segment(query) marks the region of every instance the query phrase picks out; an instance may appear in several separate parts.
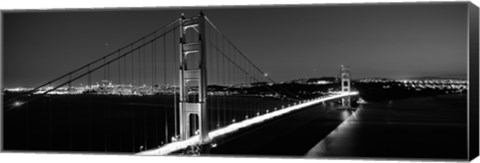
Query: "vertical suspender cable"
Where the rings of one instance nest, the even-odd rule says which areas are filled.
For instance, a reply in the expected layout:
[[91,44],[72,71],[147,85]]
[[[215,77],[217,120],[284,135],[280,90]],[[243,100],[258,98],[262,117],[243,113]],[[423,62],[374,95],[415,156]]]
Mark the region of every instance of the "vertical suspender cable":
[[[151,44],[151,62],[152,60],[151,66],[152,70],[151,71],[152,75],[151,73],[152,82],[151,85],[153,89],[155,85],[156,76],[155,75],[155,66],[156,68],[155,61],[155,48],[156,44],[154,43],[157,41],[153,41]],[[155,34],[154,36],[156,36]]]
[[[103,79],[102,79],[103,81],[106,77],[106,68],[104,65],[103,69],[104,71],[103,75]],[[103,64],[107,63],[106,62],[106,60],[104,56],[103,58]]]
[[[215,49],[215,54],[216,62],[215,60],[217,74],[217,81],[216,79],[217,85],[221,86],[220,85],[220,65],[219,61],[220,55],[219,57],[218,49]],[[216,128],[219,128],[220,126],[220,101],[219,96],[218,94],[216,99],[217,103],[216,109],[217,115],[216,120],[217,118],[217,123]],[[218,46],[218,33],[214,33],[216,34],[215,39],[215,46]],[[221,90],[220,91],[221,93]]]
[[[131,94],[132,92],[131,96],[133,93],[134,77],[134,56],[135,52],[132,52],[131,55],[131,67],[132,65],[131,70],[131,84],[130,82],[131,88],[130,88],[131,90]],[[133,44],[132,46],[132,51],[133,49]]]
[[[229,99],[227,110],[227,123],[228,125],[231,121],[231,112],[233,101],[231,92],[232,90],[231,84],[232,84],[231,78],[232,74],[231,64],[230,62],[227,66],[228,77],[227,75],[228,80],[229,94],[228,99]],[[230,46],[227,46],[227,49],[226,56],[230,58],[231,53],[231,49]],[[229,45],[228,43],[227,45]]]
[[91,86],[92,88],[91,83],[91,77],[90,66],[87,67],[88,77],[88,86],[89,90],[91,90]]
[[[224,103],[222,108],[223,116],[222,121],[224,127],[226,124],[226,105],[227,99],[226,101],[227,93],[227,89],[224,89]],[[222,56],[223,64],[222,62],[223,78],[223,84],[224,88],[227,88],[226,79],[227,73],[225,69],[225,65],[226,61],[225,55],[223,58]],[[225,41],[223,36],[222,39],[222,53],[225,52]]]
[[[166,68],[167,68],[166,64],[167,64],[166,60],[167,52],[167,48],[166,37],[169,35],[167,34],[166,33],[164,37],[163,35],[164,51],[164,55],[163,61],[164,61],[163,65],[164,71],[163,69],[164,80],[164,84],[165,88],[167,84],[166,76],[167,76],[166,72],[167,72]],[[164,112],[165,128],[165,143],[168,143],[168,127],[167,122],[168,124],[167,115],[167,107],[164,107]],[[166,32],[166,29],[165,30]]]
[[139,48],[138,51],[138,86],[142,86],[142,82],[141,78],[142,80],[141,65],[142,67],[141,60],[142,53],[140,52],[142,52],[141,49],[143,48]]
[[73,74],[69,73],[69,77],[68,88],[68,94],[70,94],[71,90],[71,82],[72,80],[71,75]]
[[[121,82],[121,58],[117,61],[118,63],[118,84],[117,82],[118,86]],[[121,55],[120,49],[118,52],[118,57],[122,56]]]
[[110,61],[109,62],[106,66],[107,68],[107,80],[110,81],[112,80],[111,77]]
[[[233,120],[236,120],[236,116],[238,113],[237,114],[237,109],[239,106],[239,101],[238,103],[239,97],[238,99],[238,94],[234,94],[235,100],[234,98],[235,103],[234,107],[236,107],[233,111]],[[238,69],[233,69],[235,70],[234,81],[233,81],[235,85],[238,84],[238,73],[239,69],[237,68]],[[238,63],[238,59],[237,61],[234,62]],[[234,54],[236,53],[232,53],[235,55],[233,56],[237,56]],[[235,58],[236,59],[238,57],[235,57]]]
[[[142,69],[143,77],[143,82],[142,84],[143,91],[146,91],[147,87],[146,87],[143,87],[144,84],[146,86],[147,80],[146,78],[147,74],[146,66],[147,64],[146,60],[147,52],[147,48],[148,42],[146,45],[144,39],[144,43],[141,50],[142,50],[142,65],[143,71]],[[144,149],[148,149],[148,137],[147,125],[147,121],[148,115],[147,110],[144,110],[144,130]]]
[[[211,71],[208,73],[210,77],[207,81],[210,81],[210,83],[213,83],[213,79],[215,74],[213,72],[213,65],[212,65],[214,58],[212,44],[210,44],[211,37],[212,38],[214,38],[214,34],[210,26],[208,26],[208,34],[209,34],[207,38],[209,40],[205,40],[205,44],[209,45],[207,50],[208,50],[207,54],[206,54],[209,59],[207,67],[207,71]],[[214,127],[214,121],[212,121],[213,118],[215,114],[212,109],[211,105],[213,101],[209,99],[208,99],[210,102],[208,106],[207,105],[208,119],[207,123],[209,124],[209,129],[213,129]],[[208,82],[207,84],[207,94],[208,92]],[[214,94],[211,94],[213,95],[209,97],[214,97]],[[206,27],[208,24],[207,22]]]
[[[235,119],[235,107],[237,107],[237,98],[234,91],[235,91],[235,88],[236,70],[233,64],[233,63],[230,64],[231,74],[231,79],[232,77],[231,85],[233,86],[232,89],[232,99],[231,105],[230,114],[231,115],[229,120],[232,124],[233,123],[233,119]],[[232,49],[230,53],[233,61],[232,62],[236,63],[235,51]]]
[[[245,72],[245,77],[244,81],[246,86],[247,86],[245,89],[247,92],[244,93],[246,93],[245,98],[248,98],[248,93],[250,92],[248,92],[248,88],[250,88],[249,85],[251,83],[247,82],[249,81],[249,77],[247,72],[246,74]],[[248,105],[244,105],[246,108],[245,107],[246,111],[246,115],[250,117],[249,114],[250,116],[250,108],[248,108]],[[244,65],[243,65],[245,68],[246,69],[248,68],[245,66],[245,63],[243,63]],[[246,71],[248,72],[248,70]]]
[[[250,95],[250,99],[251,97],[252,101],[254,100],[254,96],[256,92],[256,91],[260,91],[254,84],[255,80],[254,82],[254,74],[252,72],[252,67],[251,65],[247,66],[249,67],[249,78],[251,85],[252,83],[252,88],[256,88],[254,89],[252,89],[252,93]],[[254,103],[250,102],[249,105],[250,111],[251,109],[252,117],[254,117],[256,116],[256,111],[254,107]]]
[[143,57],[142,56],[143,60],[143,63],[142,61],[143,65],[143,84],[146,84],[147,82],[146,75],[147,77],[147,69],[146,71],[147,67],[146,69],[147,64],[146,60],[147,52],[147,46],[146,44],[143,48],[143,55],[142,53]]
[[[131,85],[130,83],[131,87],[130,86],[131,92],[130,97],[132,97],[134,92],[133,89],[134,91],[134,56],[135,52],[134,50],[131,54]],[[133,111],[132,122],[132,151],[134,152],[136,151],[135,138],[135,113],[137,112]],[[133,50],[133,46],[132,44],[132,49],[130,50]]]
[[[158,41],[156,39],[153,43],[152,41],[152,57],[153,69],[152,74],[153,72],[152,78],[153,76],[153,82],[152,86],[158,86],[156,82],[156,66],[157,58],[156,60],[157,53],[156,53]],[[159,109],[154,109],[155,111],[154,118],[155,116],[155,145],[159,145],[159,117],[160,119],[159,115],[160,113]],[[155,93],[158,93],[156,92],[161,90],[157,89],[160,87],[154,87],[155,89]],[[161,96],[160,96],[158,97],[163,97]]]
[[[127,58],[125,55],[123,58],[123,64],[124,62],[123,69],[123,80],[122,84],[125,86],[127,83],[127,75],[126,77],[127,71],[126,73],[127,69]],[[130,53],[129,55],[131,55]]]
[[[173,34],[174,36],[173,47],[177,46],[178,47],[173,49],[179,51],[172,53],[172,63],[174,68],[173,69],[173,77],[174,85],[175,85],[178,73],[178,70],[179,66],[177,65],[177,61],[175,60],[177,52],[178,53],[182,53],[182,54],[179,55],[183,55],[183,53],[181,50],[180,43],[181,38],[182,40],[182,31],[183,33],[182,24],[183,23],[180,19],[179,24],[180,24],[178,28],[179,30],[178,40],[175,39],[175,34]],[[176,140],[178,134],[177,119],[178,114],[177,113],[177,97],[176,88],[174,88],[173,96],[174,100],[174,135]],[[176,87],[178,88],[181,86],[179,85]]]

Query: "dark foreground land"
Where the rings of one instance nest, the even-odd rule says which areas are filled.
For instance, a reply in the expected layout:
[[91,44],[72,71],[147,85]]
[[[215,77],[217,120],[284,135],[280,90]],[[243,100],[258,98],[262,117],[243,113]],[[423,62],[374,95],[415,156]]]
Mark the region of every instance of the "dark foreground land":
[[[167,142],[171,142],[171,138],[175,136],[175,115],[174,110],[179,108],[175,105],[178,100],[168,95],[138,96],[92,95],[49,95],[41,97],[17,107],[4,106],[4,124],[3,128],[4,134],[4,150],[9,151],[32,151],[55,152],[121,153],[132,154],[145,150],[159,147]],[[283,105],[289,105],[291,101],[268,97],[252,96],[213,96],[208,99],[210,128],[215,129],[217,125],[224,126],[231,123],[233,119],[239,121],[245,119],[245,116],[254,117],[258,111],[263,115],[267,109],[279,108]],[[4,96],[4,102],[16,96],[8,94]]]
[[[340,111],[329,105],[319,105],[305,109],[247,130],[240,135],[233,136],[210,151],[212,155],[221,154],[233,155],[256,156],[304,157],[304,156],[317,158],[328,157],[370,157],[381,158],[456,159],[467,159],[467,112],[465,95],[438,95],[427,97],[418,97],[392,101],[362,104],[354,114],[347,111]],[[353,116],[346,121],[342,121],[351,115]]]

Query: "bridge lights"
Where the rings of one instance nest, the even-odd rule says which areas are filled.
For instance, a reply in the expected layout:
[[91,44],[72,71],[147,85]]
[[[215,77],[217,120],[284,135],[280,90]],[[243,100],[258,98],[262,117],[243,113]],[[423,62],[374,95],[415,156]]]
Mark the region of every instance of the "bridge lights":
[[176,142],[177,140],[178,139],[174,136],[171,137],[171,142]]
[[24,104],[24,102],[18,101],[17,101],[13,103],[14,108],[15,107],[19,107]]
[[217,147],[217,144],[216,143],[212,143],[211,146],[213,148]]

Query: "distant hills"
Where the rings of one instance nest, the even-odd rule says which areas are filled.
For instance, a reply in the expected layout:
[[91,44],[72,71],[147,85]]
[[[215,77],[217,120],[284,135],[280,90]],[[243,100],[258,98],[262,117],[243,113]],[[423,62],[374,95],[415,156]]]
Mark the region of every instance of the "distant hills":
[[[467,80],[467,77],[459,76],[424,76],[422,77],[400,78],[391,78],[375,77],[367,78],[351,79],[354,81],[366,79],[386,80],[437,80],[448,79],[463,80]],[[285,81],[282,83],[306,83],[304,84],[311,83],[317,83],[321,81],[332,82],[338,82],[339,78],[335,77],[328,76],[326,77],[320,77],[306,78],[294,79],[289,81]]]

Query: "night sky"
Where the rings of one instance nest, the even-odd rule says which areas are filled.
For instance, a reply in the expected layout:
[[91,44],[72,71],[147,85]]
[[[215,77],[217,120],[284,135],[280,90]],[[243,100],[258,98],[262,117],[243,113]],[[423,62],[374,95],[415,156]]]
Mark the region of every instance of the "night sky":
[[[379,77],[386,78],[447,77],[467,77],[467,18],[466,3],[453,3],[426,4],[356,5],[335,5],[256,7],[226,7],[203,9],[206,14],[227,37],[231,40],[257,65],[277,81],[282,81],[300,78],[327,76],[337,76],[341,64],[350,65],[353,78]],[[125,45],[179,17],[182,12],[187,16],[194,16],[200,11],[198,8],[176,9],[166,8],[143,9],[91,10],[20,11],[4,13],[3,20],[3,77],[4,87],[33,87],[66,73]]]

